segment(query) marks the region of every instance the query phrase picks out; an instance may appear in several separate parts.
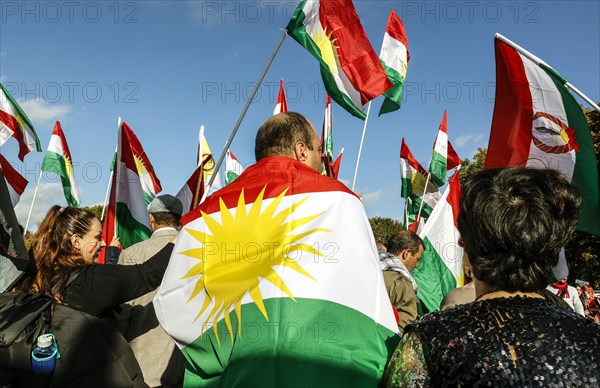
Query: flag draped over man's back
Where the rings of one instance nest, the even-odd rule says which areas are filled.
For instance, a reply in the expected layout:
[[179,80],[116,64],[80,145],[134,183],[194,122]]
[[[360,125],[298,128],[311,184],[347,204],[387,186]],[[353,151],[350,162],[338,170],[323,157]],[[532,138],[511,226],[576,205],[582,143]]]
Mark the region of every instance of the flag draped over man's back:
[[551,168],[559,171],[578,188],[582,198],[578,230],[600,236],[600,191],[596,157],[589,127],[581,108],[565,86],[568,81],[538,58],[535,62],[496,36],[495,43],[496,65],[496,91],[494,112],[485,168],[525,165],[530,167]]
[[75,180],[71,154],[59,121],[56,121],[48,147],[47,152],[43,160],[41,168],[44,171],[53,172],[60,176],[65,197],[69,206],[79,207],[81,203],[81,198]]
[[439,310],[441,301],[446,294],[454,288],[463,286],[464,282],[463,267],[463,248],[458,245],[459,233],[457,227],[457,219],[459,210],[460,194],[460,182],[457,170],[452,177],[446,190],[431,214],[421,233],[425,249],[417,267],[411,273],[419,287],[418,296],[430,311]]
[[9,137],[13,137],[19,142],[19,151],[18,158],[23,161],[25,155],[31,151],[36,151],[41,152],[41,147],[39,139],[30,120],[12,96],[8,92],[0,82],[0,147]]
[[298,6],[286,29],[288,34],[310,52],[320,63],[321,74],[327,94],[351,114],[362,119],[366,117],[363,109],[365,104],[393,87],[367,37],[351,0],[302,0]]
[[183,225],[162,283],[154,300],[154,305],[160,324],[176,341],[188,361],[184,386],[376,386],[397,340],[398,329],[384,285],[371,228],[360,200],[340,182],[324,176],[291,158],[270,156],[251,166],[235,181],[208,198],[201,206],[183,218]]

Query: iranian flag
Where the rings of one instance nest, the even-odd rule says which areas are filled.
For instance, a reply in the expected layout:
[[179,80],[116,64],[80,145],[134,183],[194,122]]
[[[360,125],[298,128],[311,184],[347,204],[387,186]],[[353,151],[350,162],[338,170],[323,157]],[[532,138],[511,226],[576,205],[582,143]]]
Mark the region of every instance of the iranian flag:
[[384,284],[372,232],[361,201],[340,182],[322,175],[291,158],[270,156],[250,166],[236,181],[213,194],[197,209],[183,217],[183,225],[161,285],[154,299],[154,307],[161,326],[177,343],[187,360],[184,386],[377,386],[398,339],[398,329]]
[[457,219],[459,211],[460,189],[459,170],[456,170],[438,204],[434,209],[420,234],[423,240],[425,249],[417,267],[411,273],[419,287],[417,295],[425,305],[429,311],[439,310],[440,304],[443,298],[448,292],[457,287],[462,287],[464,283],[463,264],[463,248],[459,246],[458,241],[460,236],[457,226]]
[[59,121],[56,121],[51,137],[46,154],[43,160],[41,168],[44,171],[56,173],[61,179],[64,194],[69,206],[79,207],[81,204],[81,198],[75,180],[71,154]]
[[[427,183],[427,172],[414,157],[403,138],[401,147],[400,158],[401,179],[402,183],[401,196],[404,198],[410,198],[409,212],[414,216],[418,213],[422,202],[421,217],[427,219],[440,199],[441,195],[436,185],[430,179]],[[427,190],[424,189],[427,184]]]
[[8,191],[13,208],[18,204],[28,182],[23,176],[19,174],[5,158],[0,154],[0,168],[2,171],[4,180],[5,180]]
[[400,109],[402,98],[404,83],[406,76],[410,55],[408,51],[408,40],[404,25],[402,21],[392,8],[390,13],[380,55],[380,60],[387,75],[394,87],[385,93],[385,99],[379,111],[379,115],[395,111]]
[[242,166],[231,151],[227,149],[226,158],[226,185],[231,183],[241,175],[244,170]]
[[273,115],[288,111],[284,87],[284,80],[280,78],[280,84],[279,93],[277,99],[276,105],[274,109]]
[[13,137],[19,142],[19,151],[18,158],[23,161],[25,155],[31,151],[36,151],[41,152],[41,145],[36,133],[30,120],[12,96],[8,92],[0,82],[0,147],[9,137]]
[[[134,244],[149,239],[151,231],[146,199],[147,194],[144,190],[141,177],[138,171],[138,165],[131,144],[133,138],[137,139],[131,128],[125,123],[119,120],[118,140],[116,161],[111,186],[110,197],[107,214],[104,220],[102,236],[105,242],[109,244],[115,235],[119,236],[121,244],[126,248]],[[101,257],[100,262],[104,262],[104,257]]]
[[559,171],[578,188],[582,198],[578,230],[600,236],[600,199],[597,163],[589,127],[581,108],[565,86],[567,80],[541,60],[497,34],[495,40],[496,70],[496,91],[494,112],[485,168],[523,165],[540,168],[551,168]]
[[302,0],[298,6],[286,29],[288,34],[310,52],[320,63],[320,69],[326,91],[331,97],[335,101],[351,114],[364,120],[366,116],[363,110],[366,103],[382,94],[393,87],[367,37],[351,0]]

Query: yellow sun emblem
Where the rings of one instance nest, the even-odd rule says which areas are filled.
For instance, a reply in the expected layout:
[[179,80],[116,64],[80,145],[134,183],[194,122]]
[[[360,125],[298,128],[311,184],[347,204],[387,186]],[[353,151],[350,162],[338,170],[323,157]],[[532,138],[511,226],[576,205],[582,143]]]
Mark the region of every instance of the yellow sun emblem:
[[223,317],[229,333],[233,338],[233,331],[230,314],[234,307],[238,323],[238,332],[241,332],[241,312],[242,298],[248,293],[267,321],[268,316],[259,286],[259,279],[266,279],[291,298],[296,300],[282,278],[272,267],[276,266],[287,267],[312,280],[316,280],[299,265],[296,257],[303,252],[324,257],[322,253],[308,244],[298,242],[303,238],[318,232],[330,232],[329,228],[315,228],[299,234],[291,234],[294,230],[314,220],[324,213],[320,213],[302,218],[286,221],[293,212],[304,203],[308,196],[276,214],[277,209],[288,190],[287,188],[261,212],[266,185],[248,210],[242,189],[234,215],[220,198],[220,206],[221,224],[212,217],[201,211],[202,217],[212,235],[196,230],[184,229],[204,246],[190,249],[179,253],[200,261],[181,278],[200,277],[197,282],[188,302],[204,291],[206,295],[197,319],[213,304],[212,308],[202,327],[203,333],[208,323],[212,324],[216,339],[220,344],[217,323]]
[[337,60],[338,52],[337,54],[338,48],[335,43],[336,39],[332,39],[332,33],[328,34],[326,30],[321,29],[317,31],[312,35],[313,40],[320,50],[322,60],[327,64],[329,69],[332,74],[338,74]]

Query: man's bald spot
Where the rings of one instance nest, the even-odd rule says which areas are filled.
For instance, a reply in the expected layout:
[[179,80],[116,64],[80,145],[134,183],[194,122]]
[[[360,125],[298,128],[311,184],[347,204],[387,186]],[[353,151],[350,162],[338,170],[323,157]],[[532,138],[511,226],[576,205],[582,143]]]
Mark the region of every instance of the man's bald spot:
[[293,112],[283,112],[269,118],[259,129],[256,137],[255,148],[255,155],[256,161],[272,156],[283,156],[294,157],[294,145],[299,141],[304,142],[312,151],[312,139],[315,134],[315,130],[307,119],[299,113]]

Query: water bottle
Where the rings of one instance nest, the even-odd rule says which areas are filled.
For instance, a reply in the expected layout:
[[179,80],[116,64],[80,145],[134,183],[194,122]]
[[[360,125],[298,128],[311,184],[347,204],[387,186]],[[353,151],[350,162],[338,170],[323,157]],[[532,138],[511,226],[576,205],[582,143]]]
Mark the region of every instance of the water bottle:
[[37,338],[37,345],[31,353],[31,358],[32,372],[40,374],[50,374],[55,370],[56,359],[60,358],[57,345],[53,334],[49,333],[41,335]]

